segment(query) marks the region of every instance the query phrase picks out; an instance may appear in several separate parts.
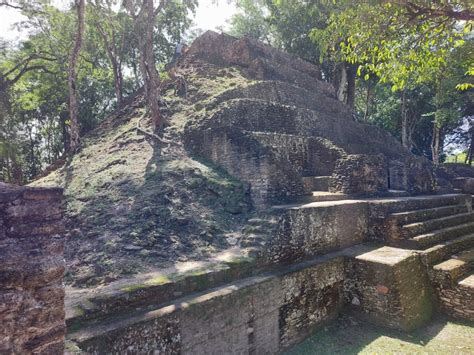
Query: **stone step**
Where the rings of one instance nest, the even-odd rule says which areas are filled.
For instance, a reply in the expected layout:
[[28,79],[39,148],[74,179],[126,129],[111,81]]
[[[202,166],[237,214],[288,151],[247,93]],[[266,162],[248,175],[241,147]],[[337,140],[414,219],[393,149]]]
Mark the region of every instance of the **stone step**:
[[467,212],[469,211],[468,206],[463,204],[461,205],[451,205],[432,208],[392,213],[388,218],[394,219],[398,225],[404,225],[417,222],[421,222],[427,220],[435,219]]
[[410,195],[409,192],[405,191],[406,190],[401,190],[389,189],[388,191],[388,195],[394,197],[406,197]]
[[[85,321],[68,329],[68,340],[85,352],[93,354],[147,353],[194,353],[199,354],[216,353],[277,353],[282,349],[302,339],[315,327],[337,317],[342,307],[342,285],[345,275],[344,270],[344,254],[337,254],[332,256],[319,258],[264,274],[237,280],[227,284],[183,297],[178,297],[168,304],[146,307],[126,312],[116,312],[99,321]],[[305,293],[294,292],[295,289],[304,289]]]
[[372,201],[375,206],[379,203],[383,205],[386,210],[387,214],[391,214],[409,211],[413,211],[427,209],[431,209],[444,206],[463,205],[470,208],[472,199],[471,195],[461,194],[448,194],[444,195],[425,195],[405,197],[399,197],[376,199]]
[[337,201],[349,199],[350,199],[349,195],[341,193],[335,193],[324,191],[312,191],[310,194],[301,196],[295,197],[294,202],[297,203],[309,203],[316,202]]
[[[119,312],[125,312],[153,305],[163,304],[179,297],[211,288],[245,277],[252,275],[262,270],[255,258],[245,251],[250,249],[232,248],[217,255],[209,261],[176,263],[173,267],[155,272],[140,274],[130,278],[118,280],[107,285],[92,289],[67,288],[65,301],[66,309],[66,322],[69,327],[86,321],[105,317]],[[258,239],[254,244],[262,243]]]
[[474,322],[474,273],[471,272],[470,274],[459,281],[455,287],[451,288],[442,288],[438,289],[438,295],[441,307],[442,310],[447,314],[452,317]]
[[427,249],[420,252],[421,257],[425,265],[429,267],[444,260],[454,254],[456,254],[463,250],[465,250],[474,247],[474,234],[468,234],[457,238],[440,243]]
[[449,259],[442,262],[434,266],[432,272],[432,278],[435,283],[440,286],[445,287],[453,287],[458,280],[470,270],[471,270],[474,265],[474,248],[466,250],[458,254],[453,256]]
[[310,176],[306,177],[302,177],[303,184],[304,186],[306,191],[329,191],[329,188],[330,176]]
[[426,234],[419,235],[407,240],[409,242],[405,245],[415,248],[413,249],[424,249],[434,245],[438,243],[457,238],[458,237],[464,235],[470,234],[474,232],[474,222],[471,222],[463,224],[457,226],[440,229]]
[[[467,288],[469,288],[474,295],[474,273],[472,273],[466,277],[458,282],[458,285]],[[474,298],[471,298],[471,302],[474,299]],[[473,305],[474,307],[474,302]]]
[[411,238],[417,235],[421,234],[425,234],[438,229],[451,227],[456,226],[470,222],[474,221],[474,212],[468,212],[444,217],[432,219],[420,222],[413,223],[402,226],[401,231],[402,236],[406,238]]

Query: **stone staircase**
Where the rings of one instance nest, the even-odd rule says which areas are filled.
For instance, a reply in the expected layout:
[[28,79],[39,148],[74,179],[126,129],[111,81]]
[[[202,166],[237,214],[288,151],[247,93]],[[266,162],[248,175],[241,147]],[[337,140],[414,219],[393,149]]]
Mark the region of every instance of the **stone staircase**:
[[[219,258],[219,262],[190,269],[183,274],[150,275],[146,278],[110,286],[88,295],[78,295],[78,300],[71,300],[71,291],[66,298],[69,349],[91,353],[146,353],[150,352],[208,354],[218,350],[222,353],[275,353],[301,340],[313,330],[338,316],[345,306],[353,308],[361,318],[373,323],[396,329],[411,330],[429,321],[432,313],[431,286],[435,290],[442,311],[454,316],[472,320],[474,233],[472,226],[471,199],[469,195],[452,194],[430,196],[377,198],[301,203],[277,206],[249,220],[245,232],[250,239],[242,240],[240,247],[253,250],[252,257],[240,257],[238,253]],[[390,232],[383,246],[369,242],[369,232],[380,218]],[[419,245],[413,241],[417,236],[430,234],[437,235]]]
[[473,304],[474,296],[474,248],[470,248],[458,253],[450,258],[433,266],[431,273],[431,278],[435,288],[438,297],[440,308],[446,313],[454,317],[471,321],[474,320],[474,308]]
[[417,250],[426,266],[439,303],[440,309],[446,313],[452,316],[469,320],[474,320],[474,226],[474,214],[471,203],[471,195],[451,195],[456,197],[446,200],[430,204],[429,208],[422,208],[395,212],[389,214],[386,222],[387,228],[386,240],[388,244],[402,248]]
[[[216,71],[222,66],[239,66],[243,74],[254,81],[242,87],[225,91],[209,101],[209,115],[186,125],[184,135],[185,146],[188,151],[217,165],[236,178],[248,184],[258,215],[248,221],[239,246],[252,252],[177,274],[155,275],[141,280],[103,289],[69,304],[69,341],[88,353],[122,353],[257,354],[276,353],[301,340],[313,330],[338,316],[347,307],[355,306],[368,321],[392,328],[409,331],[427,322],[432,315],[431,283],[424,271],[474,247],[474,224],[470,196],[457,194],[407,197],[407,193],[432,193],[433,181],[430,164],[423,159],[414,157],[386,132],[373,126],[354,122],[349,112],[332,95],[326,84],[316,80],[315,67],[247,39],[237,40],[224,35],[208,33],[189,50],[183,69],[202,70],[202,63],[213,63]],[[463,267],[456,275],[460,277],[451,290],[466,303],[471,278],[460,279],[467,272]],[[339,176],[339,182],[356,182],[338,193],[330,192],[330,179]],[[403,183],[395,184],[394,177],[399,175]],[[386,196],[382,198],[363,198],[359,196]],[[337,164],[344,174],[335,174]]]

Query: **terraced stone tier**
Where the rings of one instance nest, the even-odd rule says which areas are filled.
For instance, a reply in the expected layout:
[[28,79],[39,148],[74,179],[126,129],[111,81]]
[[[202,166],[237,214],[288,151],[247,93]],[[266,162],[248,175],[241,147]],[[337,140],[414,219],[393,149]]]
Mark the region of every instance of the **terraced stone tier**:
[[426,266],[430,267],[437,263],[438,263],[454,254],[466,249],[470,248],[474,246],[474,234],[468,234],[433,246],[427,249],[420,251],[419,252],[423,262]]
[[255,259],[249,256],[245,250],[234,248],[216,255],[212,260],[200,262],[188,262],[178,263],[172,267],[158,271],[139,275],[132,278],[119,280],[105,286],[101,286],[91,289],[67,288],[66,307],[66,321],[69,327],[74,327],[87,320],[104,318],[119,312],[129,312],[152,305],[156,306],[193,293],[216,287],[231,281],[247,277],[262,271]]
[[405,238],[410,238],[420,234],[424,234],[440,229],[448,227],[452,227],[467,223],[474,221],[474,212],[468,212],[466,213],[461,213],[454,215],[438,218],[428,220],[420,222],[413,223],[402,226],[402,233]]
[[459,225],[445,228],[441,229],[428,233],[417,236],[407,240],[408,245],[412,246],[413,249],[424,249],[428,247],[444,241],[454,239],[460,236],[469,234],[474,232],[474,222],[470,222]]
[[368,227],[368,202],[363,200],[344,200],[340,201],[333,201],[277,206],[273,207],[274,213],[280,216],[278,228],[269,239],[262,253],[262,257],[268,264],[292,263],[329,252],[338,250],[359,244],[366,240],[366,231]]
[[232,266],[225,262],[201,266],[179,275],[168,275],[168,279],[150,277],[111,289],[107,296],[100,295],[105,289],[81,302],[68,302],[69,340],[90,353],[150,352],[155,351],[169,353],[210,353],[217,351],[227,353],[274,353],[300,340],[314,328],[337,316],[344,302],[351,304],[361,316],[371,322],[398,329],[413,329],[428,320],[432,311],[431,295],[425,265],[439,263],[451,255],[474,245],[474,234],[444,241],[427,250],[418,252],[396,248],[365,246],[371,228],[370,223],[385,214],[432,209],[439,213],[440,207],[453,206],[456,212],[462,203],[468,204],[471,199],[463,195],[405,197],[318,202],[278,206],[250,220],[247,233],[256,236],[253,244],[246,245],[243,239],[241,246],[253,250],[251,259],[236,260]]
[[179,353],[190,354],[229,353],[274,353],[300,340],[312,330],[337,316],[342,306],[343,298],[344,262],[342,256],[332,256],[296,265],[274,273],[242,279],[227,285],[183,298],[178,298],[168,305],[156,308],[146,308],[128,313],[117,314],[100,322],[86,322],[71,330],[68,339],[84,351],[94,354],[131,352],[136,353],[161,352],[169,354]]
[[296,203],[308,203],[319,202],[336,201],[347,200],[352,198],[348,195],[343,193],[336,192],[320,191],[312,191],[305,195],[298,196],[293,198],[292,201]]
[[474,321],[474,274],[471,274],[459,281],[455,287],[449,288],[442,288],[439,292],[439,298],[442,310],[453,317],[470,321]]
[[468,206],[464,205],[451,205],[432,208],[410,211],[394,213],[388,217],[391,218],[401,225],[411,224],[433,219],[445,217],[468,212]]
[[[423,214],[427,212],[421,210],[429,210],[437,208],[450,206],[451,207],[463,205],[470,209],[472,196],[471,195],[461,194],[447,194],[443,195],[425,195],[405,197],[371,199],[374,209],[380,208],[380,212],[386,213],[383,217],[392,216],[396,213],[410,213],[408,214],[417,213]],[[415,222],[418,220],[413,220],[411,221]]]
[[451,258],[440,263],[434,266],[432,273],[432,278],[435,282],[435,283],[441,287],[454,287],[455,283],[464,275],[470,270],[474,267],[474,249],[471,248],[451,257]]
[[[426,197],[422,201],[408,198],[406,201],[401,200],[397,205],[393,206],[394,213],[389,211],[387,218],[383,222],[382,228],[385,240],[389,245],[417,249],[423,249],[448,239],[454,238],[466,233],[466,230],[458,226],[474,222],[474,215],[472,211],[470,195],[452,194],[447,195],[433,196]],[[444,230],[451,227],[455,229],[450,230]],[[405,211],[400,211],[401,208],[405,208]],[[470,231],[468,227],[467,232]]]
[[91,354],[114,353],[135,353],[198,354],[221,353],[231,354],[252,353],[275,353],[301,340],[316,328],[335,318],[340,313],[345,300],[352,300],[356,294],[360,302],[356,307],[371,321],[398,329],[411,329],[429,319],[431,306],[418,257],[412,252],[400,249],[365,245],[360,245],[256,276],[236,280],[228,284],[184,297],[179,297],[167,304],[114,313],[99,320],[84,320],[70,329],[68,340],[70,349],[79,349]]

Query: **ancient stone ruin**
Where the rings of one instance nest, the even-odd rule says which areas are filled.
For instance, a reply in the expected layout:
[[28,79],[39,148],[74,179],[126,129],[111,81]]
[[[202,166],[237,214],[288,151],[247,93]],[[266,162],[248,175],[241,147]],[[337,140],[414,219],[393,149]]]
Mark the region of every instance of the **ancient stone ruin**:
[[[180,137],[187,152],[205,163],[223,170],[247,186],[256,212],[243,229],[237,253],[224,253],[213,260],[185,270],[164,270],[98,287],[95,293],[77,291],[66,293],[67,350],[74,353],[105,354],[132,353],[253,354],[276,353],[302,340],[313,331],[345,312],[351,312],[366,321],[389,328],[410,331],[429,322],[433,314],[441,312],[453,317],[474,321],[474,276],[472,269],[474,258],[474,216],[471,197],[474,174],[456,166],[435,167],[428,160],[413,155],[385,131],[371,125],[355,122],[346,107],[335,99],[333,87],[321,81],[319,67],[254,41],[207,31],[194,42],[178,66],[179,71],[188,81],[190,89],[187,99],[194,112],[183,123]],[[201,78],[228,76],[225,87],[217,93],[192,89],[198,87]]]
[[19,187],[0,183],[0,305],[0,354],[58,354],[63,352],[66,329],[65,320],[63,275],[65,271],[62,216],[62,190]]

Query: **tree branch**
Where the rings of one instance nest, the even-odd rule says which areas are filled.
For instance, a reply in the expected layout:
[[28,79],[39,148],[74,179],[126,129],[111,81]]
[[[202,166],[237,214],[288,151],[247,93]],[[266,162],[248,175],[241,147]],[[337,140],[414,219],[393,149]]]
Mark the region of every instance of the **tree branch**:
[[15,9],[23,10],[25,8],[19,5],[15,5],[7,1],[1,1],[0,4],[0,6],[4,6]]
[[403,0],[399,0],[395,2],[406,8],[409,17],[413,18],[422,17],[431,18],[446,17],[457,20],[462,21],[470,21],[474,20],[474,11],[470,9],[455,10],[454,8],[449,6],[445,6],[441,8],[437,8],[421,6],[411,1]]

